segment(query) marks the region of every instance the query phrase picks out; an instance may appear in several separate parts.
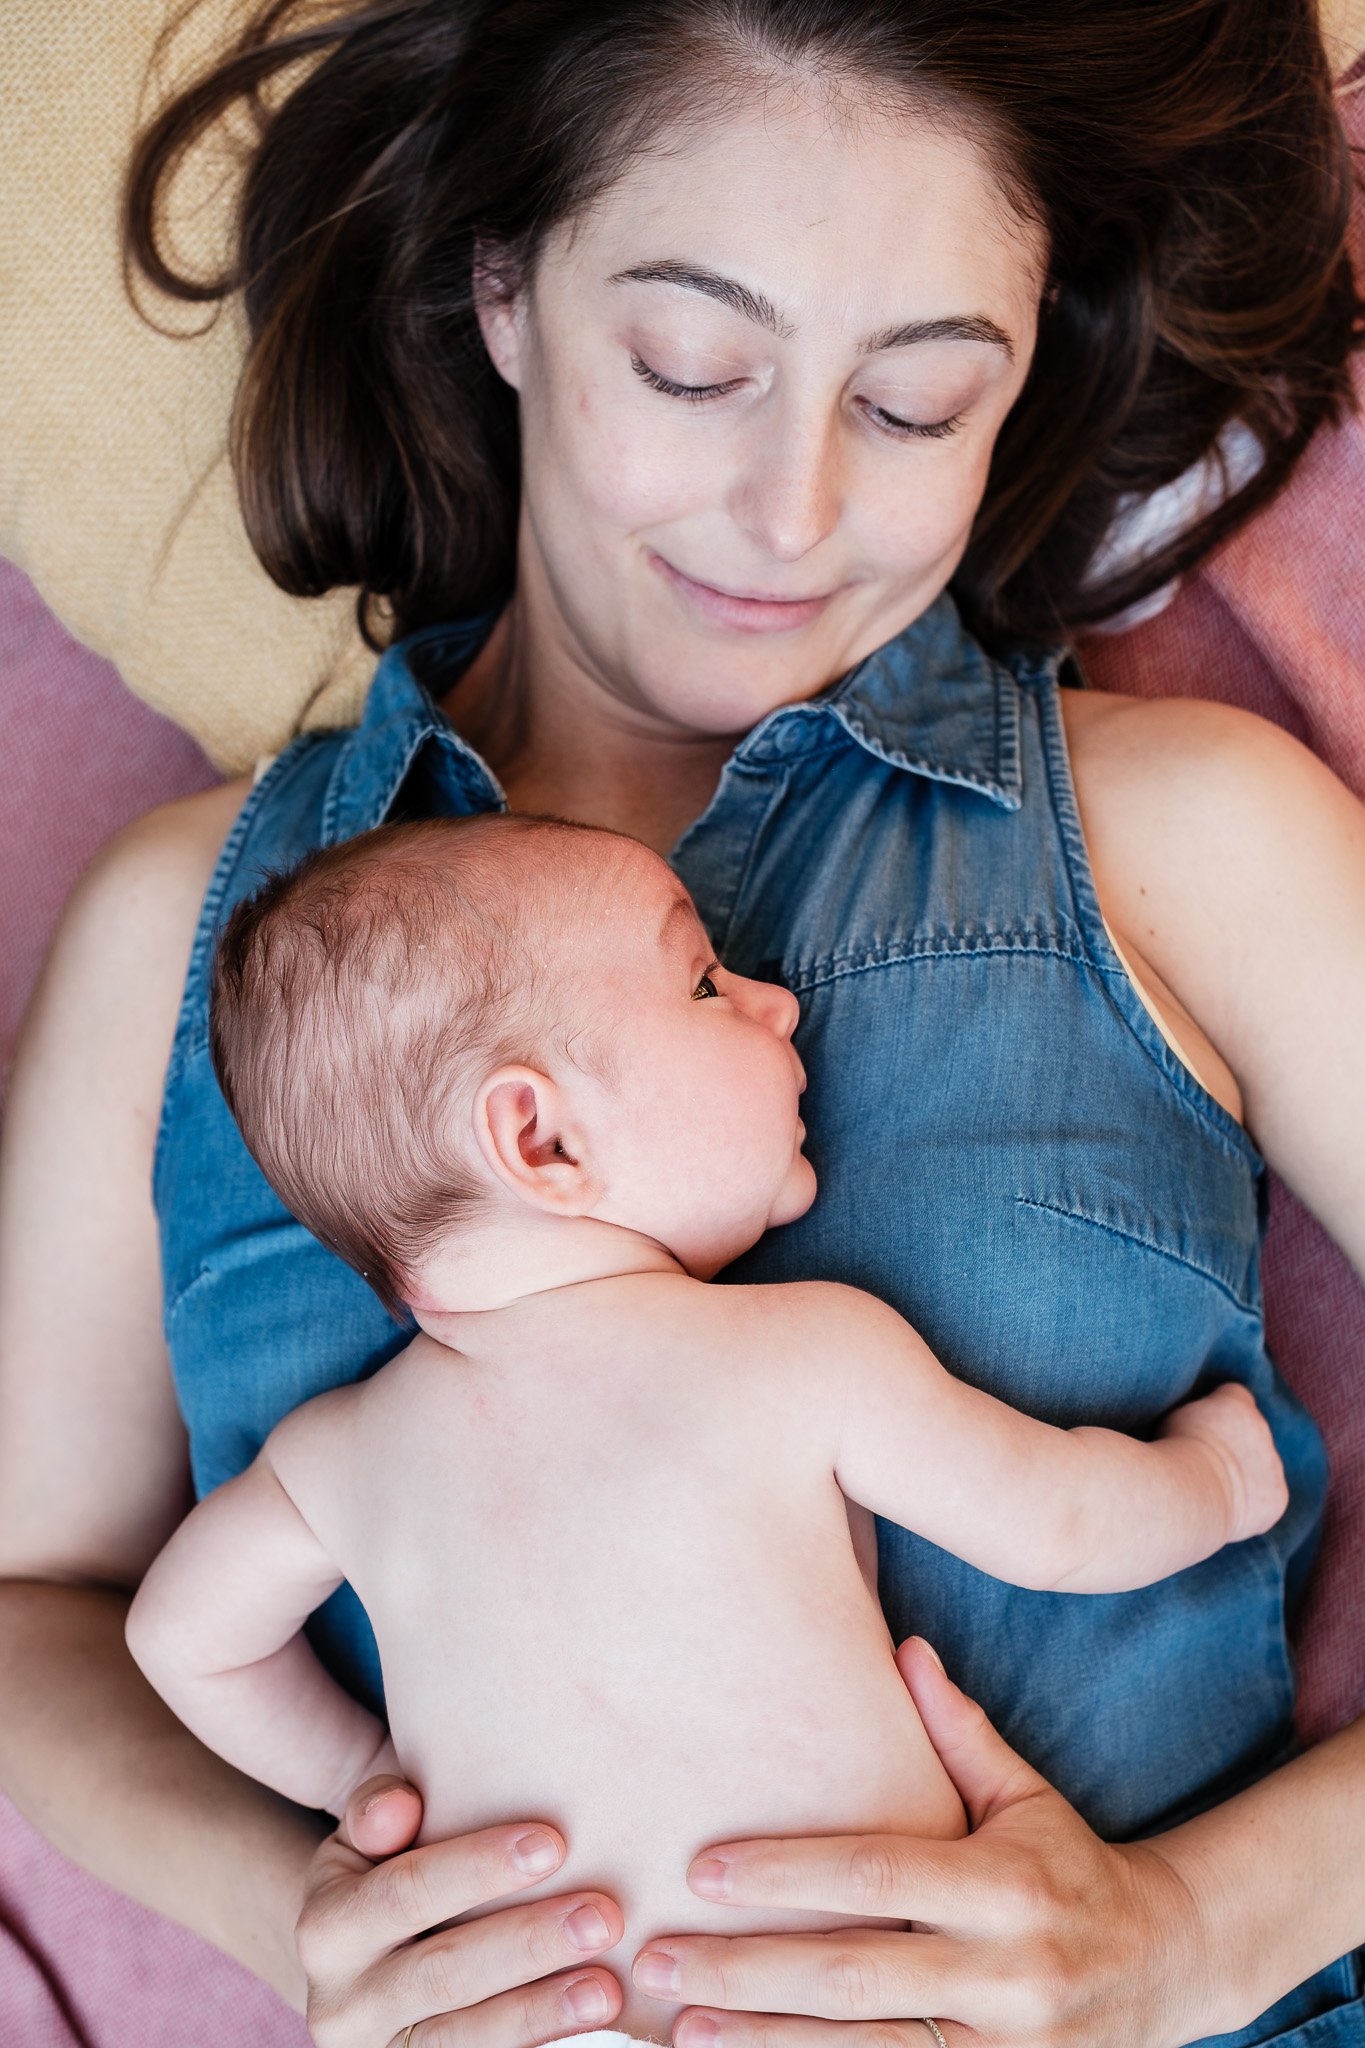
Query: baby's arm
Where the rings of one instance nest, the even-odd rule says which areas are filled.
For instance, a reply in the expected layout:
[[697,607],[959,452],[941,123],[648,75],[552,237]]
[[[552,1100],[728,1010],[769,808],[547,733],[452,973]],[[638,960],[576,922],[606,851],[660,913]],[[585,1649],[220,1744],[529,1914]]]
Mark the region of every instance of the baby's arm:
[[1061,1429],[1029,1417],[950,1375],[909,1325],[885,1304],[859,1291],[821,1285],[817,1319],[844,1388],[835,1473],[845,1494],[1000,1579],[1034,1589],[1097,1593],[1140,1587],[1201,1561],[1226,1544],[1271,1528],[1288,1503],[1283,1471],[1268,1428],[1248,1390],[1232,1383],[1173,1411],[1152,1444],[1097,1426]]
[[330,1678],[301,1632],[304,1620],[344,1579],[281,1482],[274,1459],[317,1420],[311,1412],[342,1397],[327,1394],[283,1419],[250,1467],[206,1497],[188,1516],[152,1563],[130,1607],[126,1631],[130,1652],[148,1679],[189,1729],[225,1760],[302,1805],[339,1815],[356,1784],[395,1763],[385,1727]]

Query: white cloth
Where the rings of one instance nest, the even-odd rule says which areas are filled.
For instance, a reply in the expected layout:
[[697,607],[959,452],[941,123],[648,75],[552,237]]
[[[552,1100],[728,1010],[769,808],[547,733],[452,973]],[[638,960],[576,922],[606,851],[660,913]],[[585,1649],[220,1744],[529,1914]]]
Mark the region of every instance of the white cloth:
[[[1241,420],[1233,420],[1223,429],[1207,455],[1171,483],[1145,495],[1132,494],[1120,499],[1114,519],[1091,562],[1086,581],[1092,585],[1118,569],[1140,562],[1210,512],[1249,481],[1261,467],[1265,456],[1259,440]],[[1118,634],[1163,611],[1174,595],[1180,579],[1173,579],[1142,600],[1089,631]]]
[[608,2048],[639,2048],[641,2039],[616,2030],[596,2030],[591,2032],[561,2037],[549,2048],[569,2048],[570,2043],[575,2048]]

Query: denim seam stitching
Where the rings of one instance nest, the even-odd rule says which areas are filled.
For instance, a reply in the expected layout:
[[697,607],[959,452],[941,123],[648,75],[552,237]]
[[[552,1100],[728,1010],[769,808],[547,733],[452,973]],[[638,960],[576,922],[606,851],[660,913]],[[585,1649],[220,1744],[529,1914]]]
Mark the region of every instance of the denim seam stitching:
[[1241,1310],[1259,1320],[1261,1313],[1259,1305],[1245,1297],[1221,1275],[1199,1261],[1176,1251],[1152,1238],[1098,1218],[1081,1209],[1017,1194],[1016,1205],[1081,1223],[1123,1241],[1136,1244],[1198,1275],[1220,1290]]
[[838,707],[834,707],[836,717],[853,740],[867,752],[895,768],[950,786],[962,788],[985,797],[1007,811],[1017,811],[1020,807],[1020,799],[996,779],[966,770],[949,769],[922,756],[911,756],[875,736],[859,719]]
[[1060,684],[1042,679],[1034,697],[1039,707],[1040,738],[1052,797],[1052,805],[1077,919],[1089,961],[1124,997],[1114,1005],[1124,1027],[1205,1130],[1226,1151],[1258,1173],[1264,1163],[1248,1132],[1208,1094],[1165,1040],[1108,939],[1084,839],[1066,745],[1059,698]]
[[[354,801],[354,793],[341,788],[345,778],[345,767],[339,763],[340,773],[333,779],[326,794],[320,826],[320,844],[329,847],[337,843],[334,834],[340,812]],[[381,819],[393,800],[431,728],[419,725],[413,733],[414,721],[410,721],[402,763],[388,788],[388,794],[380,813]]]
[[793,972],[788,984],[795,991],[808,992],[836,980],[889,966],[955,958],[1006,958],[1011,957],[1056,958],[1084,968],[1093,965],[1081,950],[1049,942],[1033,944],[1020,935],[984,935],[977,941],[954,935],[946,944],[930,940],[879,949],[855,958],[833,958]]
[[[791,781],[791,769],[784,764],[779,774],[776,787],[766,806],[757,814],[726,914],[725,934],[723,938],[712,938],[718,952],[729,943],[737,909],[743,898],[746,885],[752,871],[764,826],[785,800]],[[756,772],[746,768],[746,774]]]
[[162,1174],[171,1095],[190,1059],[207,1039],[207,1005],[201,1020],[192,1015],[191,990],[203,969],[208,948],[217,930],[221,906],[244,844],[267,793],[286,780],[316,741],[317,735],[298,735],[276,758],[249,791],[219,851],[202,901],[184,980],[174,1036],[162,1084],[161,1103],[153,1151],[150,1181],[154,1209],[159,1216],[158,1190]]

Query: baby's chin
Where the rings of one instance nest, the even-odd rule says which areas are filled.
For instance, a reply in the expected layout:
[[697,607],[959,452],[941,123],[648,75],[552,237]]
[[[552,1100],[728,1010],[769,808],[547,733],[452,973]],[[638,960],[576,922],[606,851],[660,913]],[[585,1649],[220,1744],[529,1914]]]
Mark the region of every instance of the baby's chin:
[[817,1192],[817,1181],[814,1168],[803,1153],[798,1155],[784,1183],[769,1219],[769,1229],[796,1221],[807,1212],[812,1205]]

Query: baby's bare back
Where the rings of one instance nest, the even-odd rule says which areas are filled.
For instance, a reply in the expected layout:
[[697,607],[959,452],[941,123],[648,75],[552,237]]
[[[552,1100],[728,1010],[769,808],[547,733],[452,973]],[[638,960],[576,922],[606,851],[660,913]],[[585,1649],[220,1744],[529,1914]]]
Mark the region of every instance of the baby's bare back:
[[[376,1629],[395,1747],[425,1798],[424,1842],[511,1819],[547,1819],[565,1834],[569,1854],[555,1877],[519,1898],[587,1884],[614,1894],[626,1918],[624,1940],[602,1957],[627,1991],[618,2028],[666,2040],[678,2007],[634,1992],[629,1962],[650,1937],[672,1931],[835,1927],[835,1916],[746,1912],[706,1904],[686,1888],[685,1866],[706,1843],[752,1835],[905,1832],[944,1837],[964,1832],[962,1810],[894,1665],[893,1648],[833,1473],[836,1382],[802,1342],[791,1290],[718,1288],[667,1275],[637,1275],[482,1317],[460,1352],[423,1337],[367,1387],[355,1411],[357,1454],[318,1531],[360,1596]],[[871,1516],[853,1508],[858,1538],[871,1539]]]

